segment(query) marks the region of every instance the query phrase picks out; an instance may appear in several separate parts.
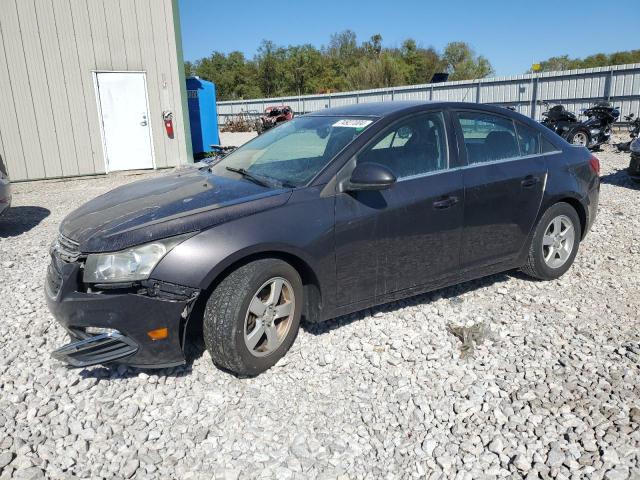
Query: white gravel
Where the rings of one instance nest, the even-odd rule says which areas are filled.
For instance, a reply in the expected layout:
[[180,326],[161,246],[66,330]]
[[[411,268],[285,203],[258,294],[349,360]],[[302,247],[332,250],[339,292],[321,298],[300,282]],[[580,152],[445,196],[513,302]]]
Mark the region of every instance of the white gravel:
[[[533,282],[516,273],[497,275],[305,328],[284,361],[256,379],[238,379],[214,368],[207,353],[185,367],[159,371],[142,371],[121,367],[69,370],[50,358],[48,353],[68,340],[46,309],[42,287],[48,260],[47,250],[65,213],[93,196],[139,177],[122,175],[60,182],[36,182],[15,185],[14,207],[0,223],[0,478],[254,478],[451,478],[466,479],[507,477],[640,479],[640,242],[639,189],[624,177],[629,154],[617,155],[608,150],[600,154],[604,178],[598,222],[579,251],[575,266],[559,282]],[[449,327],[477,325],[473,354],[460,359],[461,343]]]

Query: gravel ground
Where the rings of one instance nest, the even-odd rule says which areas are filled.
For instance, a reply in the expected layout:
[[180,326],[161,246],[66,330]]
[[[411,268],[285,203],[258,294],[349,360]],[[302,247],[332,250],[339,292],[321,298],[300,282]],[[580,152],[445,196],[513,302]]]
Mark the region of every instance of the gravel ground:
[[516,273],[500,274],[303,329],[289,354],[273,369],[255,379],[239,379],[214,368],[206,352],[185,367],[149,372],[120,367],[69,370],[49,357],[49,352],[67,341],[66,335],[46,309],[42,285],[48,260],[47,249],[64,214],[90,198],[141,176],[122,175],[60,182],[34,182],[15,185],[14,208],[0,222],[0,449],[0,478],[249,478],[492,478],[499,477],[640,479],[640,347],[639,190],[624,177],[629,154],[619,155],[609,150],[599,153],[603,167],[601,209],[595,227],[581,247],[574,266],[561,280],[546,283],[531,281]]

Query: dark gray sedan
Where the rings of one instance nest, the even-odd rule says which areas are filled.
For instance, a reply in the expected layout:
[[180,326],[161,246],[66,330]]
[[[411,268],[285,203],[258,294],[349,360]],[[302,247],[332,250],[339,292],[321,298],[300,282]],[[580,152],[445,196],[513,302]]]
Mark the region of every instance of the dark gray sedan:
[[72,337],[71,343],[54,352],[54,356],[77,367],[116,361],[138,366],[159,367],[184,363],[184,346],[193,325],[202,326],[205,343],[215,364],[238,374],[255,375],[274,365],[294,343],[301,318],[313,323],[394,300],[517,267],[536,279],[556,279],[571,267],[581,242],[595,219],[599,192],[599,161],[586,148],[573,146],[527,117],[503,108],[462,103],[390,103],[345,106],[299,117],[260,136],[214,164],[124,186],[92,200],[69,215],[61,224],[59,237],[54,246],[45,289],[51,311]]

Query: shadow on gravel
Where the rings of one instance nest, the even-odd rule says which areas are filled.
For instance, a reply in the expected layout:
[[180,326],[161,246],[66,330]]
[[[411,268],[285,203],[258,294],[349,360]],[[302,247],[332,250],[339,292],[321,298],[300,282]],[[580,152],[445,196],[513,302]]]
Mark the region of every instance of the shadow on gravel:
[[302,322],[302,327],[309,333],[316,335],[320,335],[325,334],[337,328],[347,325],[364,318],[369,315],[374,315],[381,312],[386,313],[402,308],[424,304],[443,298],[449,300],[453,303],[462,303],[464,300],[458,297],[462,294],[503,282],[507,280],[511,277],[530,280],[530,278],[516,270],[505,272],[474,280],[396,301],[385,304],[319,323]]
[[0,218],[0,238],[5,238],[18,236],[29,231],[35,227],[43,220],[50,215],[51,211],[43,207],[31,206],[18,206],[16,207],[10,207]]
[[622,187],[627,188],[634,190],[640,190],[640,184],[633,181],[629,176],[626,169],[619,169],[619,170],[601,177],[601,184],[608,184]]

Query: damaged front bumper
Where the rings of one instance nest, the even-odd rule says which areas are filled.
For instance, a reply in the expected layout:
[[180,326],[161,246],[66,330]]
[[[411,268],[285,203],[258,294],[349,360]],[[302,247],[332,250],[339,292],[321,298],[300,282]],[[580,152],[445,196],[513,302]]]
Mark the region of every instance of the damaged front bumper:
[[[183,349],[185,329],[192,307],[199,294],[198,290],[150,280],[140,284],[110,289],[87,290],[81,282],[81,261],[65,261],[54,254],[47,275],[45,293],[49,309],[57,320],[69,333],[72,342],[53,352],[52,356],[73,366],[80,367],[115,362],[143,368],[161,368],[185,364],[185,358]],[[160,329],[166,329],[166,335],[159,339],[149,333]]]

